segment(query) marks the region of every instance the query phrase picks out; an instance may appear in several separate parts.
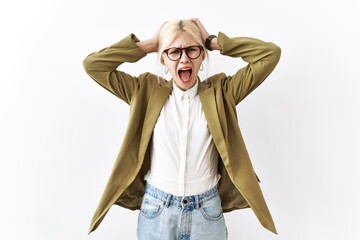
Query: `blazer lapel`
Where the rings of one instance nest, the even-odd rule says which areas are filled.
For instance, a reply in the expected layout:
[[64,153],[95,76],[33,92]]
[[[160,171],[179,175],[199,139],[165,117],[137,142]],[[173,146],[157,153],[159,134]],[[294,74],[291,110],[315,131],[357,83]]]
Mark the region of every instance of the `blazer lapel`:
[[148,105],[145,116],[143,128],[141,136],[141,139],[139,151],[139,161],[142,162],[144,158],[155,124],[166,101],[168,97],[172,90],[172,80],[162,85],[160,85],[153,88],[150,96]]
[[220,121],[215,98],[214,88],[210,86],[210,87],[206,88],[205,84],[201,83],[201,86],[199,86],[199,96],[208,125],[210,131],[214,142],[217,148],[222,159],[226,161],[228,158],[228,153],[227,153],[225,140]]

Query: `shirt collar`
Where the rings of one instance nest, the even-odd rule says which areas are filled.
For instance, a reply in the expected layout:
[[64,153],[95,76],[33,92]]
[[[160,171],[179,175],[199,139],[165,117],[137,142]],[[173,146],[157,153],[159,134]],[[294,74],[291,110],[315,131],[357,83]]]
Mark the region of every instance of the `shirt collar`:
[[198,81],[196,81],[196,84],[191,88],[185,91],[181,90],[180,88],[176,86],[175,81],[173,83],[173,91],[175,95],[176,98],[181,99],[185,95],[187,95],[190,99],[197,95],[198,89]]

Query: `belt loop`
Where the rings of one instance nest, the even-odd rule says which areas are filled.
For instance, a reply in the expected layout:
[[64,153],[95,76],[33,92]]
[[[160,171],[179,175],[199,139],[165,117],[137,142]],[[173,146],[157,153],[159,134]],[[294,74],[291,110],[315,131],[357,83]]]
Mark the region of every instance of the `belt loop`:
[[165,203],[165,207],[168,208],[169,207],[172,196],[173,195],[169,194],[168,193],[167,198]]
[[200,209],[200,206],[199,195],[196,195],[195,198],[195,205],[196,209]]

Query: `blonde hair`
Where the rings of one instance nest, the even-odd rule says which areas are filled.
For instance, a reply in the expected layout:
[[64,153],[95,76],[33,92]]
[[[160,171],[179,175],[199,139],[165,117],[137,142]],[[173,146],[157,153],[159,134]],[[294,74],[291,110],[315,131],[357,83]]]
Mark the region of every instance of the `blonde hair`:
[[174,39],[178,36],[183,32],[185,32],[189,34],[196,42],[196,43],[200,45],[204,48],[205,58],[207,58],[207,52],[205,49],[202,39],[200,30],[195,23],[191,20],[173,20],[165,23],[161,29],[159,33],[158,57],[158,61],[162,64],[161,59],[163,51],[168,47],[170,43],[174,41]]

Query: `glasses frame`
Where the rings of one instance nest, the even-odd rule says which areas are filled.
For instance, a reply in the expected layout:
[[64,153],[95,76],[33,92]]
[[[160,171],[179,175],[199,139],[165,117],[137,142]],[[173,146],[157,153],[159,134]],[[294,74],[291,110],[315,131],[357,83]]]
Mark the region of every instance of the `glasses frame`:
[[[185,49],[185,52],[188,58],[193,60],[199,58],[201,54],[202,51],[204,51],[204,47],[200,45],[191,45],[193,46],[189,46],[184,48],[172,47],[164,50],[163,53],[167,53],[166,54],[169,59],[169,60],[174,61],[178,61],[182,56]],[[198,56],[194,58],[190,57],[187,50],[191,48],[195,48],[193,47],[198,47],[200,50],[200,52]],[[175,60],[170,58],[168,52],[171,49],[175,49],[180,50],[180,53],[179,58],[175,59]]]

